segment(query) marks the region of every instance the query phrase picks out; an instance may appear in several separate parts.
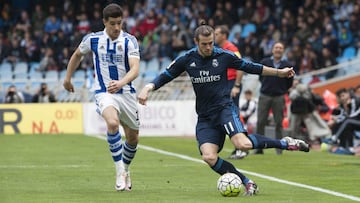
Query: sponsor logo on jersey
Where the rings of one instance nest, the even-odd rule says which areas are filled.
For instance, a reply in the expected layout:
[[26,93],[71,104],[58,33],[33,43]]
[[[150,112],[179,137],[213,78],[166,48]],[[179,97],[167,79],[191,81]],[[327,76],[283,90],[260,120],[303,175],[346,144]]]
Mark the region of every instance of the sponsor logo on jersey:
[[216,82],[220,80],[221,78],[221,76],[219,75],[210,75],[210,72],[208,71],[200,71],[200,76],[198,77],[190,77],[190,78],[193,84],[194,83],[207,83]]

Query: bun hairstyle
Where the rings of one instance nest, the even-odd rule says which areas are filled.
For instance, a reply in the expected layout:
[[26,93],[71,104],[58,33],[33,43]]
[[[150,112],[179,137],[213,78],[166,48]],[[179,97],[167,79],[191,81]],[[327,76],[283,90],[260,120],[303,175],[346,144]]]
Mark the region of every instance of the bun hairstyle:
[[202,20],[199,21],[199,25],[196,29],[194,34],[194,38],[197,40],[199,40],[199,36],[201,35],[203,36],[207,36],[205,37],[209,36],[214,33],[214,29],[210,26],[206,24],[206,21],[202,19]]

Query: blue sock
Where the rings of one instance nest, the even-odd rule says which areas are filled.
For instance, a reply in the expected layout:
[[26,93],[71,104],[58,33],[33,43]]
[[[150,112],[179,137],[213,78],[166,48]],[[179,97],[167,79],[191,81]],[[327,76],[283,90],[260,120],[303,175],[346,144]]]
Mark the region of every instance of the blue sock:
[[248,136],[253,145],[253,149],[260,149],[271,148],[286,149],[288,144],[287,143],[286,141],[282,140],[275,139],[260,135],[256,134],[251,134]]
[[127,141],[124,144],[123,154],[122,156],[123,162],[125,166],[125,169],[127,169],[134,157],[137,151],[137,146],[135,146],[129,145]]
[[113,157],[114,162],[120,161],[122,158],[122,147],[121,136],[119,132],[112,134],[111,135],[108,131],[107,136],[107,140],[109,144],[109,148],[111,153],[112,159]]
[[231,163],[227,161],[222,159],[223,158],[218,157],[218,159],[215,165],[211,167],[212,169],[213,170],[219,174],[222,175],[226,173],[233,173],[237,174],[240,178],[242,180],[243,184],[247,184],[249,181],[249,179],[235,168]]

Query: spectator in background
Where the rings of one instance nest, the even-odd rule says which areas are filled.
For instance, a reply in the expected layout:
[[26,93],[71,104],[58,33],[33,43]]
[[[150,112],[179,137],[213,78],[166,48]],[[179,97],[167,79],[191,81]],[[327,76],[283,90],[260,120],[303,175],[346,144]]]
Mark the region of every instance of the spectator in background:
[[341,50],[341,52],[346,48],[350,46],[352,46],[353,42],[353,35],[351,31],[346,27],[342,25],[338,33],[337,37],[339,41],[339,46]]
[[62,18],[60,26],[61,31],[62,30],[66,37],[70,38],[72,33],[73,33],[73,30],[74,24],[69,18],[67,14],[62,14],[61,18]]
[[[291,101],[290,110],[291,111],[290,118],[290,124],[291,136],[300,139],[311,140],[309,141],[314,142],[321,138],[327,138],[331,136],[331,131],[327,124],[320,116],[318,110],[318,106],[322,105],[326,105],[320,97],[320,100],[314,98],[319,98],[314,95],[311,91],[307,85],[301,83],[296,85],[289,93],[289,97]],[[306,129],[306,133],[303,133],[301,129],[302,129],[303,125]],[[319,110],[323,111],[320,107]],[[327,110],[329,109],[327,106]]]
[[315,53],[312,51],[311,46],[309,47],[305,47],[302,51],[302,53],[299,64],[299,69],[298,74],[303,74],[317,69],[317,62]]
[[61,24],[59,19],[57,19],[57,17],[53,14],[49,16],[46,20],[44,28],[44,31],[48,33],[54,34],[55,33],[61,28]]
[[26,55],[24,51],[25,50],[21,48],[19,39],[18,37],[14,37],[10,42],[11,43],[10,46],[8,54],[6,58],[6,62],[7,61],[14,64],[18,62],[22,62],[26,61]]
[[355,87],[354,90],[354,95],[355,97],[360,99],[360,85],[359,85]]
[[[257,119],[257,129],[256,127],[257,134],[265,134],[265,127],[267,124],[270,110],[271,110],[274,118],[275,126],[275,136],[278,140],[283,138],[283,128],[282,124],[284,116],[285,102],[285,95],[292,86],[293,82],[293,77],[289,78],[279,78],[272,76],[260,76],[261,85],[260,94],[258,104]],[[285,48],[284,44],[280,42],[276,42],[272,49],[272,56],[263,59],[260,63],[265,65],[271,67],[278,69],[282,69],[286,67],[293,67],[287,60],[283,59],[283,56]],[[263,150],[256,150],[254,154],[264,154]],[[281,154],[283,150],[277,150],[277,154]]]
[[339,143],[339,147],[354,153],[353,147],[354,143],[353,141],[355,132],[360,130],[360,98],[352,97],[348,89],[342,88],[336,92],[339,102],[339,107],[333,110],[333,115],[331,119],[328,123],[332,130],[333,134],[330,140],[326,140],[333,144]]
[[78,23],[76,27],[77,31],[78,29],[79,31],[82,35],[86,35],[91,29],[90,24],[90,20],[89,22],[88,17],[86,13],[82,13],[78,16],[77,17]]
[[17,91],[17,89],[15,85],[10,85],[12,86],[9,86],[6,94],[4,99],[4,103],[24,103],[24,94],[23,96],[22,92]]
[[[331,52],[329,48],[324,47],[322,50],[322,54],[320,58],[319,66],[322,68],[323,68],[335,65],[337,64],[336,59],[336,58]],[[328,79],[332,78],[336,75],[337,71],[337,69],[330,71],[325,74],[326,79]]]
[[169,35],[165,32],[161,32],[160,35],[160,40],[159,44],[158,53],[159,62],[161,63],[163,59],[167,57],[172,60],[173,59],[172,50],[171,42],[169,40]]
[[45,56],[41,59],[39,67],[37,70],[42,72],[50,70],[58,70],[58,66],[54,57],[53,49],[49,47],[47,47],[45,52]]
[[48,90],[48,87],[46,83],[41,83],[39,91],[33,96],[32,101],[34,103],[52,103],[56,102],[56,100],[55,96],[52,92]]

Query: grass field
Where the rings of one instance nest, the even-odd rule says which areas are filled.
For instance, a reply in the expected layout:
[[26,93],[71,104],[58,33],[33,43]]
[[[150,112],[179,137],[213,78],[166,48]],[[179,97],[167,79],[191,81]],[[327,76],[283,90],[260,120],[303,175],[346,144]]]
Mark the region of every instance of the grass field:
[[[340,203],[360,201],[360,157],[334,155],[316,151],[308,153],[286,151],[280,156],[276,155],[273,149],[266,150],[264,155],[252,155],[242,160],[231,160],[235,165],[257,183],[260,188],[260,194],[254,197],[246,197],[242,196],[229,198],[222,197],[216,189],[216,182],[219,176],[211,170],[201,161],[197,148],[196,141],[192,138],[168,137],[142,137],[139,149],[131,169],[133,181],[133,190],[129,192],[114,192],[114,167],[105,141],[97,138],[79,135],[18,135],[8,136],[0,135],[0,203],[47,202],[178,202],[204,202],[209,203],[218,202],[295,203],[311,202]],[[227,142],[221,155],[226,158],[232,149],[231,145]]]

